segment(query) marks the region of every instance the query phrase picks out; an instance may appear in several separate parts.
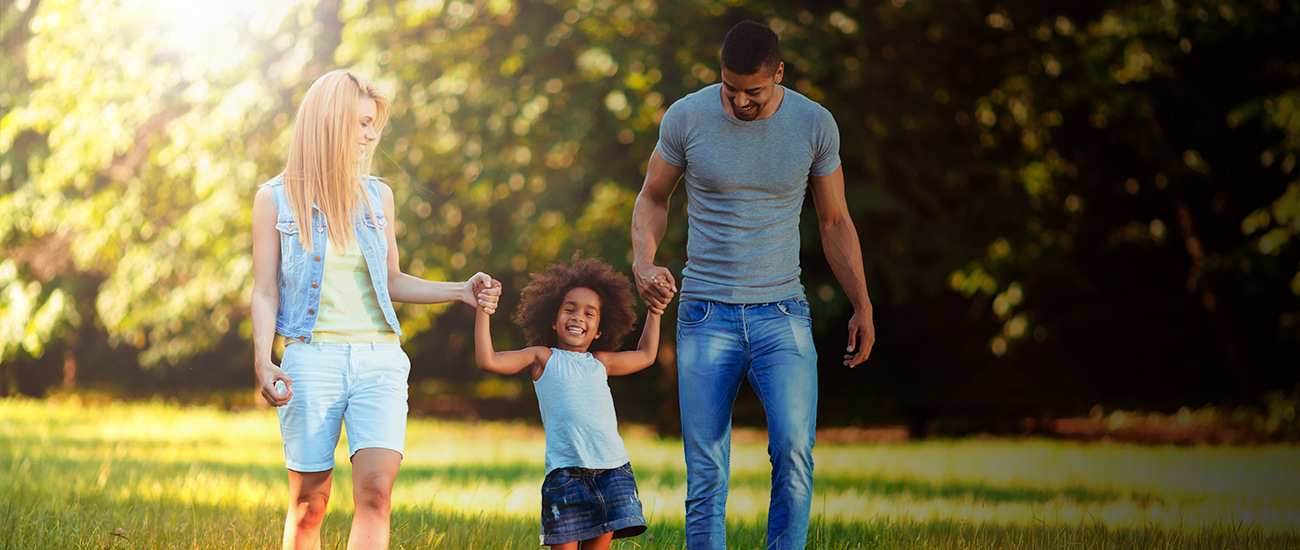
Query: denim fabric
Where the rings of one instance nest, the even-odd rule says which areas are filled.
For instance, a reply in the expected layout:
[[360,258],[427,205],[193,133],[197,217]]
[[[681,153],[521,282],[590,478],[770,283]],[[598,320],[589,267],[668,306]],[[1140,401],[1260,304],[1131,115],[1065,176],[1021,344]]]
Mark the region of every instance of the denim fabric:
[[729,478],[732,409],[742,378],[747,378],[762,402],[767,418],[772,478],[767,540],[768,549],[803,549],[806,540],[813,488],[813,459],[817,398],[816,352],[813,345],[808,303],[798,297],[774,303],[741,305],[699,301],[684,301],[679,304],[677,335],[680,403],[688,482],[686,506],[686,544],[689,549],[726,549],[725,512]]
[[[304,247],[280,175],[265,184],[271,188],[277,215],[276,228],[281,236],[281,263],[278,272],[279,298],[276,328],[278,333],[301,342],[310,342],[320,306],[320,294],[324,271],[324,261],[328,248],[325,216],[313,205],[310,231],[315,231],[312,250],[308,251]],[[387,323],[398,336],[402,334],[387,288],[388,275],[387,268],[388,241],[384,230],[387,223],[383,210],[382,187],[377,178],[369,177],[365,185],[369,202],[375,210],[374,220],[364,212],[355,223],[356,237],[369,270],[379,304]]]
[[614,532],[613,538],[624,538],[638,535],[646,531],[646,524],[630,463],[613,469],[589,469],[573,467],[556,468],[547,475],[542,487],[542,528],[541,545],[553,545],[590,539],[608,532]]
[[408,400],[409,359],[398,343],[294,343],[286,347],[281,366],[292,379],[294,394],[288,404],[277,408],[284,445],[287,469],[300,472],[330,471],[335,465],[334,454],[343,424],[346,428],[350,457],[362,448],[382,448],[404,453]]

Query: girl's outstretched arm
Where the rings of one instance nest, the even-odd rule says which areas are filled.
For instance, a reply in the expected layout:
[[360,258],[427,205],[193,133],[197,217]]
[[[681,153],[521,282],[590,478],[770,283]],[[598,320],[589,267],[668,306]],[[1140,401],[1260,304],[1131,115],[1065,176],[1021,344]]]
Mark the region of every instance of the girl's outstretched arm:
[[651,311],[647,315],[637,350],[624,352],[599,352],[592,354],[607,366],[607,375],[615,376],[631,374],[644,369],[652,365],[656,357],[659,344],[660,322],[662,315]]
[[529,367],[533,367],[535,380],[540,377],[540,368],[544,366],[550,355],[550,350],[544,347],[534,346],[522,350],[495,352],[493,347],[490,331],[490,316],[484,307],[480,306],[477,310],[475,324],[475,356],[477,365],[482,369],[491,372],[504,375],[515,374]]

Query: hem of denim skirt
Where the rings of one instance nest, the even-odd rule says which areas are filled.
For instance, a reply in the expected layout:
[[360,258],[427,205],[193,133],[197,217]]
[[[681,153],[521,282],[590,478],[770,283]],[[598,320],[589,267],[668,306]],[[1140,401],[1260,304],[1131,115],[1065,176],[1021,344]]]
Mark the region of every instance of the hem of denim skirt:
[[643,534],[648,528],[644,518],[625,518],[612,524],[617,527],[613,529],[613,538],[617,539],[634,537]]
[[[635,536],[646,531],[646,521],[641,517],[634,518],[624,518],[582,531],[575,533],[556,534],[552,535],[543,534],[541,545],[548,546],[591,539],[608,532],[615,532],[614,538],[625,538]],[[640,527],[639,530],[621,535],[617,532]]]

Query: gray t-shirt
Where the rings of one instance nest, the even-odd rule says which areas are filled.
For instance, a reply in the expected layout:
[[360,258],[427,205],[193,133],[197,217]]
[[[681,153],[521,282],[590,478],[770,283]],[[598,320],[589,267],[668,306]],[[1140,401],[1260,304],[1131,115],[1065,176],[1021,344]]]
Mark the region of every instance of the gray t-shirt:
[[668,164],[685,168],[689,226],[686,265],[681,293],[682,300],[705,300],[736,304],[771,303],[803,295],[799,262],[800,241],[799,218],[810,176],[828,176],[840,166],[838,129],[831,114],[819,104],[788,88],[777,112],[764,120],[742,121],[724,111],[719,83],[690,94],[671,105],[662,119],[657,151]]

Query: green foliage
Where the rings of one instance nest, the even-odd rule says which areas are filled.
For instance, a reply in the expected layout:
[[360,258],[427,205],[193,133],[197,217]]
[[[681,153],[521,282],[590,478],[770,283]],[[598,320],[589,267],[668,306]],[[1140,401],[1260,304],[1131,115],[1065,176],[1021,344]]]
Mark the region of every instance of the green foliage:
[[[1016,214],[1003,217],[987,253],[951,274],[950,285],[968,296],[978,292],[994,297],[993,309],[1004,326],[988,343],[997,356],[1032,334],[1040,343],[1050,332],[1042,330],[1069,305],[1071,293],[1082,297],[1074,304],[1147,290],[1140,281],[1125,282],[1130,288],[1106,289],[1087,263],[1118,263],[1135,254],[1181,257],[1164,265],[1181,272],[1188,292],[1202,299],[1211,316],[1222,316],[1217,300],[1272,299],[1280,288],[1300,294],[1300,273],[1292,266],[1284,278],[1251,266],[1274,266],[1274,256],[1295,264],[1298,249],[1288,245],[1300,199],[1291,176],[1297,150],[1294,82],[1300,71],[1294,49],[1260,50],[1246,45],[1284,42],[1299,11],[1294,2],[1129,2],[1106,8],[999,10],[985,20],[1003,36],[1004,57],[1024,65],[977,100],[971,119],[980,132],[972,152],[998,171],[1004,206]],[[1224,62],[1242,65],[1241,73],[1259,74],[1229,90],[1207,66]],[[1245,277],[1271,277],[1271,281],[1248,298],[1226,288]],[[1225,363],[1236,363],[1234,348],[1254,346],[1249,339],[1229,334]],[[1293,304],[1261,315],[1282,315],[1285,330]],[[1204,85],[1216,90],[1198,98],[1186,88]],[[1261,118],[1260,132],[1244,132],[1245,121]],[[1292,333],[1281,339],[1295,345]]]
[[1231,406],[1221,406],[1207,405],[1194,410],[1186,406],[1169,416],[1141,411],[1112,410],[1108,413],[1099,404],[1090,412],[1093,420],[1104,420],[1108,429],[1113,430],[1126,427],[1159,426],[1172,417],[1176,427],[1194,429],[1206,433],[1217,431],[1236,430],[1242,440],[1267,440],[1293,443],[1300,439],[1300,418],[1296,417],[1300,409],[1300,385],[1289,392],[1274,390],[1266,393],[1260,403]]
[[[142,366],[187,365],[222,342],[248,344],[249,206],[256,186],[281,170],[293,109],[315,75],[339,65],[371,75],[393,95],[395,111],[372,168],[395,188],[399,252],[407,272],[434,280],[462,279],[481,269],[506,282],[505,312],[510,312],[528,274],[578,249],[628,270],[630,212],[666,106],[718,78],[717,55],[725,31],[742,18],[762,19],[782,36],[788,86],[828,106],[840,125],[847,200],[861,234],[883,347],[875,360],[887,377],[921,368],[922,374],[883,390],[861,375],[837,386],[913,395],[918,408],[938,408],[960,388],[984,387],[985,402],[1013,393],[1046,408],[1115,357],[1159,356],[1168,364],[1152,381],[1183,375],[1252,400],[1262,389],[1293,385],[1296,374],[1279,367],[1300,345],[1300,205],[1295,166],[1300,150],[1300,66],[1294,32],[1300,13],[1297,1],[1135,0],[1110,4],[897,1],[793,2],[551,0],[315,1],[249,4],[223,15],[198,14],[146,0],[25,0],[0,6],[6,58],[0,94],[0,360],[9,370],[58,347],[87,369],[96,333],[120,348],[138,351]],[[472,379],[465,308],[406,306],[399,313],[422,375]],[[819,347],[839,346],[849,307],[821,254],[810,206],[804,214],[803,281],[812,302]],[[685,258],[684,200],[678,192],[657,261],[679,267]],[[498,323],[503,342],[520,340],[509,323]],[[953,344],[932,346],[936,333]]]
[[[244,35],[215,33],[203,42],[183,42],[149,2],[43,1],[31,19],[32,36],[26,47],[30,94],[3,118],[0,129],[5,194],[0,199],[0,242],[9,253],[3,272],[7,292],[23,298],[10,303],[36,309],[23,340],[15,339],[17,322],[5,321],[4,360],[13,359],[19,341],[27,353],[40,357],[43,345],[86,323],[103,328],[114,342],[140,349],[142,363],[175,362],[213,345],[242,317],[251,270],[248,203],[253,182],[275,168],[258,155],[276,136],[273,117],[282,107],[277,92],[262,85],[260,73],[231,61],[236,58],[255,63],[268,61]],[[22,319],[22,308],[5,309],[5,319]]]

